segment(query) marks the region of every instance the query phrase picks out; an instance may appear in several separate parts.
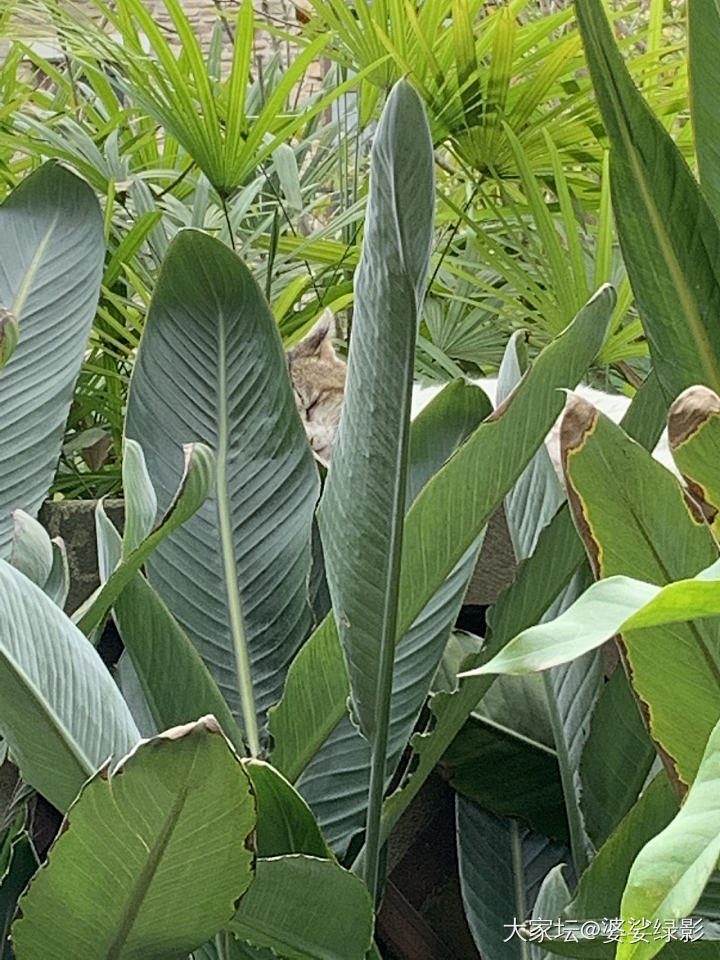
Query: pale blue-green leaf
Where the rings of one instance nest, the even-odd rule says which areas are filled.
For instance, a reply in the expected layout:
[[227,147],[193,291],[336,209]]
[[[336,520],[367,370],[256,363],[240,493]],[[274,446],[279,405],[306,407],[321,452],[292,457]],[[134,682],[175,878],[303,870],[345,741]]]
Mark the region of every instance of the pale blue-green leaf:
[[303,202],[297,161],[295,151],[288,143],[278,145],[272,154],[273,165],[277,174],[284,197],[290,210],[297,212],[303,210]]
[[[532,914],[533,919],[546,921],[549,919],[559,917],[569,901],[571,896],[565,875],[565,866],[559,863],[547,873],[542,883],[536,899]],[[536,941],[528,943],[528,960],[547,960],[551,956],[541,943]]]
[[[349,686],[333,618],[329,616],[305,644],[291,665],[283,700],[270,716],[270,729],[276,739],[272,759],[293,780],[316,755],[316,759],[301,777],[300,790],[308,797],[337,849],[343,851],[353,833],[362,828],[366,814],[362,786],[367,790],[369,771],[363,777],[357,763],[370,758],[365,744],[348,720],[325,745],[329,732],[345,717]],[[427,695],[428,689],[465,592],[482,538],[481,534],[408,632],[397,645],[393,681],[387,774],[392,775]],[[492,408],[481,390],[457,380],[441,392],[420,414],[411,426],[408,466],[408,499],[409,503]],[[345,783],[349,789],[345,800],[339,785]],[[343,743],[343,749],[337,749],[338,740]]]
[[25,511],[18,509],[13,512],[14,529],[10,563],[39,587],[44,588],[53,567],[53,546],[49,535],[43,526]]
[[123,460],[122,464],[124,503],[123,559],[132,553],[149,535],[155,525],[157,510],[157,499],[148,473],[142,448],[138,443],[130,438],[125,438],[123,449]]
[[370,190],[361,260],[355,278],[355,303],[344,410],[318,515],[335,618],[347,662],[354,710],[363,734],[373,739],[390,696],[399,568],[406,489],[406,465],[414,352],[433,231],[434,189],[432,144],[421,99],[407,82],[397,83],[384,109],[373,147]]
[[140,735],[115,684],[94,648],[42,590],[4,561],[0,564],[0,607],[2,614],[0,637],[0,731],[7,741],[24,778],[60,810],[66,810],[87,778],[112,756],[119,760],[139,741]]
[[610,638],[625,631],[720,615],[720,593],[717,588],[720,571],[720,560],[694,578],[674,582],[662,587],[618,575],[593,583],[586,592],[555,620],[532,627],[519,634],[496,656],[482,666],[466,672],[464,676],[498,673],[518,674],[545,669],[570,660],[597,647]]
[[248,270],[225,245],[196,231],[183,231],[174,239],[156,287],[132,379],[128,407],[127,434],[141,443],[161,511],[168,508],[182,462],[181,445],[191,439],[200,440],[215,450],[218,467],[216,492],[187,523],[162,542],[148,562],[150,579],[201,654],[230,706],[258,751],[252,700],[261,718],[280,697],[288,664],[312,625],[307,597],[312,516],[319,480],[293,398],[280,339],[271,314]]
[[496,960],[525,960],[523,943],[513,931],[513,922],[521,923],[529,918],[544,877],[557,864],[566,861],[569,854],[566,848],[522,826],[517,821],[498,818],[458,795],[456,802],[458,858],[462,896],[469,925],[480,954]]
[[57,606],[64,610],[70,586],[70,574],[66,548],[64,542],[61,538],[52,538],[53,561],[49,576],[45,583],[44,590]]
[[[579,872],[585,864],[590,845],[585,829],[579,802],[581,791],[578,769],[583,746],[589,729],[588,718],[591,714],[603,681],[600,652],[592,651],[583,657],[544,673],[548,708],[563,786],[574,861]],[[547,449],[543,443],[505,499],[505,514],[517,561],[526,560],[533,552],[542,529],[550,522],[565,498],[564,492]],[[508,345],[499,373],[497,399],[500,404],[519,383],[522,375],[519,334],[515,334]],[[550,619],[566,607],[581,592],[585,577],[578,572],[543,615],[543,620]]]
[[13,527],[11,510],[20,508],[35,516],[52,482],[76,379],[79,373],[98,298],[105,250],[101,210],[90,187],[67,169],[50,162],[24,179],[0,208],[0,306],[12,311],[19,323],[19,340],[13,355],[0,372],[0,420],[4,436],[0,452],[0,556],[9,556]]

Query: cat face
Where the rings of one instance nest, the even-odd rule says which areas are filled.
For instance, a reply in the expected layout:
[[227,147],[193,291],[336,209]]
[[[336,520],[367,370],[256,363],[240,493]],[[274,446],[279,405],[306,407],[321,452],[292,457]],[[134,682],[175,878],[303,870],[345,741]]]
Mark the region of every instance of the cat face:
[[297,408],[302,420],[315,457],[327,466],[340,419],[347,371],[346,365],[335,353],[332,342],[335,332],[332,314],[326,311],[303,341],[287,353],[288,366]]

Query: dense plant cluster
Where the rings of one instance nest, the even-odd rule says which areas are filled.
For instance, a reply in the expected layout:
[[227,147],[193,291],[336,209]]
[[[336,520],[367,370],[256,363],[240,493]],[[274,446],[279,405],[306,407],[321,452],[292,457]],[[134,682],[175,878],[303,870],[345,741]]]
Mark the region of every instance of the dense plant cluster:
[[[0,163],[6,196],[0,210],[0,724],[8,768],[20,777],[0,827],[0,948],[3,960],[133,958],[380,958],[385,953],[376,918],[387,892],[387,844],[403,815],[438,769],[453,788],[459,883],[467,926],[482,959],[717,957],[720,950],[718,782],[720,778],[720,601],[718,431],[720,408],[720,65],[720,15],[712,0],[689,0],[687,47],[673,10],[605,10],[598,0],[544,13],[521,0],[491,10],[474,0],[374,3],[313,0],[293,35],[267,22],[295,51],[255,69],[251,2],[221,16],[205,50],[178,0],[163,0],[175,30],[166,35],[142,0],[75,5],[35,0],[0,13],[8,48],[1,74]],[[328,471],[314,460],[294,399],[285,353],[328,308],[342,320],[349,362],[343,414]],[[97,500],[95,522],[101,586],[77,609],[65,612],[69,583],[66,549],[35,518],[47,495],[96,497],[122,490],[122,530]],[[490,520],[503,507],[518,570],[487,612],[484,637],[455,628]],[[633,396],[620,427],[571,390],[583,379]],[[412,422],[409,403],[415,379],[451,381]],[[498,368],[498,409],[464,376]],[[123,643],[111,670],[96,650],[110,621]],[[559,479],[543,442],[562,412]],[[42,838],[35,815],[41,803],[68,817]],[[666,424],[675,474],[649,454]],[[61,60],[41,56],[33,37],[50,26]],[[322,57],[331,65],[310,93],[304,75]]]

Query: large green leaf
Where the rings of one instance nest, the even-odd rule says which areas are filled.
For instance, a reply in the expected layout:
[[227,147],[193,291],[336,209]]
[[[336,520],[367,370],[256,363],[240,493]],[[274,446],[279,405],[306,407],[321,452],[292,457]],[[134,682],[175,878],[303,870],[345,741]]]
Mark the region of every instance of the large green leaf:
[[0,448],[0,557],[9,555],[13,529],[11,510],[20,508],[32,515],[37,512],[52,482],[75,384],[83,358],[99,294],[105,248],[101,210],[89,185],[65,169],[51,162],[25,179],[0,208],[0,307],[11,311],[19,323],[19,341],[11,358],[0,371],[0,422],[2,426],[2,444]]
[[561,335],[540,354],[511,398],[477,429],[473,435],[423,489],[408,512],[405,528],[398,623],[398,633],[404,633],[495,511],[535,452],[562,410],[564,399],[557,387],[575,386],[603,342],[615,300],[613,288],[606,286],[599,290]]
[[[593,83],[611,146],[611,176],[613,204],[622,251],[650,347],[653,364],[668,401],[693,383],[704,383],[720,391],[720,368],[716,346],[720,338],[720,228],[699,186],[665,128],[653,114],[634,84],[613,39],[601,0],[576,0],[577,13]],[[717,41],[704,22],[709,45]],[[716,96],[717,90],[706,89],[704,98]],[[704,69],[716,69],[713,55]],[[706,144],[714,143],[711,130],[707,132]]]
[[21,918],[14,923],[12,933],[17,960],[67,960],[69,943],[76,960],[177,960],[218,932],[233,916],[236,903],[252,880],[253,855],[246,842],[255,824],[254,798],[244,770],[212,717],[206,717],[194,723],[172,729],[138,746],[111,774],[104,768],[86,785],[72,809],[68,828],[56,840],[48,862],[20,901]]
[[[621,918],[643,917],[651,921],[677,919],[687,916],[694,910],[706,885],[720,858],[720,722],[709,736],[697,774],[683,805],[670,824],[642,848],[631,868],[621,906]],[[616,960],[647,960],[660,952],[661,944],[656,941],[633,943],[627,940],[617,948]]]
[[243,766],[251,781],[256,803],[258,820],[256,829],[255,846],[258,856],[266,858],[289,854],[305,854],[326,859],[332,855],[307,805],[286,779],[269,764],[259,760],[247,760]]
[[355,304],[343,416],[333,450],[333,458],[318,515],[335,618],[347,662],[354,710],[362,732],[370,740],[387,737],[395,635],[396,597],[406,490],[406,467],[414,352],[432,238],[434,193],[432,145],[421,101],[410,85],[400,81],[389,98],[373,146],[371,184],[361,262],[355,275]]
[[473,676],[498,673],[517,674],[546,669],[590,650],[616,635],[631,630],[651,628],[701,617],[715,617],[720,615],[720,596],[717,592],[717,584],[720,580],[720,564],[716,563],[695,578],[674,582],[662,587],[621,575],[610,576],[590,586],[581,597],[553,621],[528,628],[511,640],[502,651],[480,667],[464,672],[461,676]]
[[[660,584],[695,575],[718,557],[718,548],[706,524],[687,500],[675,478],[614,424],[581,399],[573,398],[562,424],[561,447],[573,516],[597,576],[623,574]],[[720,681],[720,621],[705,621],[661,627],[639,638],[626,633],[623,638],[633,686],[641,702],[647,705],[646,717],[653,736],[674,761],[681,780],[690,784],[699,763],[702,748],[720,713],[716,698]],[[686,714],[690,714],[688,729],[680,731]]]
[[229,928],[239,939],[257,947],[265,947],[288,960],[363,960],[372,942],[373,920],[372,902],[362,882],[333,861],[296,855],[258,860],[255,879],[240,904],[239,909]]
[[582,920],[603,917],[619,917],[622,895],[633,862],[639,852],[648,841],[667,825],[677,811],[678,805],[665,772],[660,771],[646,788],[638,801],[624,817],[610,836],[600,848],[592,863],[581,878],[574,898],[564,911],[568,919]]
[[25,827],[25,811],[3,830],[0,837],[0,955],[5,959],[10,927],[16,911],[17,901],[32,876],[39,866],[37,855]]
[[701,185],[708,201],[716,216],[720,219],[720,105],[718,99],[720,88],[720,64],[716,55],[720,36],[720,10],[717,0],[694,0],[688,6],[688,55],[690,79],[690,100],[692,112],[692,119]]
[[312,517],[319,479],[293,399],[280,339],[272,315],[251,275],[235,254],[219,242],[197,231],[182,231],[171,244],[153,298],[133,374],[128,405],[127,434],[141,443],[161,512],[168,508],[182,464],[182,444],[192,440],[204,442],[216,452],[217,489],[192,518],[160,544],[148,562],[149,578],[195,644],[236,716],[240,718],[252,752],[259,752],[256,715],[262,716],[279,699],[287,666],[312,625],[307,595]]
[[[442,770],[454,789],[497,816],[516,819],[551,837],[567,842],[568,836],[557,758],[553,750],[541,742],[505,726],[473,716],[464,726],[442,758]],[[524,712],[525,704],[516,704],[520,713]]]
[[433,234],[434,208],[434,176],[433,147],[421,99],[407,81],[398,82],[386,103],[373,145],[370,188],[362,255],[355,277],[355,301],[344,408],[318,518],[326,563],[326,574],[336,622],[348,670],[354,719],[373,746],[368,815],[368,886],[375,893],[378,866],[380,809],[385,785],[395,652],[399,578],[405,508],[411,397],[415,347]]
[[41,589],[4,561],[0,561],[0,662],[0,731],[8,743],[25,780],[62,811],[66,810],[86,780],[110,757],[121,758],[136,744],[140,736],[127,707],[110,675],[94,648],[65,615]]

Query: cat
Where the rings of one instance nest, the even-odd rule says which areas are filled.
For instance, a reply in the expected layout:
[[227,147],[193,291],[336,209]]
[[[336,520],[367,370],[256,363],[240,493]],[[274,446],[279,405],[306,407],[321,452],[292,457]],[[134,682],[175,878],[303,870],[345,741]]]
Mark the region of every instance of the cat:
[[[335,333],[334,319],[330,311],[326,310],[307,336],[287,354],[288,366],[297,408],[316,459],[327,467],[341,415],[347,369],[345,362],[337,356],[333,344]],[[580,384],[574,391],[618,424],[630,406],[630,399],[622,395],[608,393]],[[413,389],[411,405],[411,419],[415,418],[446,384],[425,386],[416,384]],[[558,474],[562,478],[560,455],[560,417],[548,433],[546,444],[551,461]],[[668,446],[666,430],[652,455],[670,470],[678,473]],[[494,378],[481,378],[467,381],[482,388],[495,407],[498,381]]]
[[306,337],[287,353],[288,367],[296,404],[315,458],[326,467],[328,464],[342,409],[347,369],[346,364],[335,353],[333,342],[335,331],[334,318],[327,309]]

